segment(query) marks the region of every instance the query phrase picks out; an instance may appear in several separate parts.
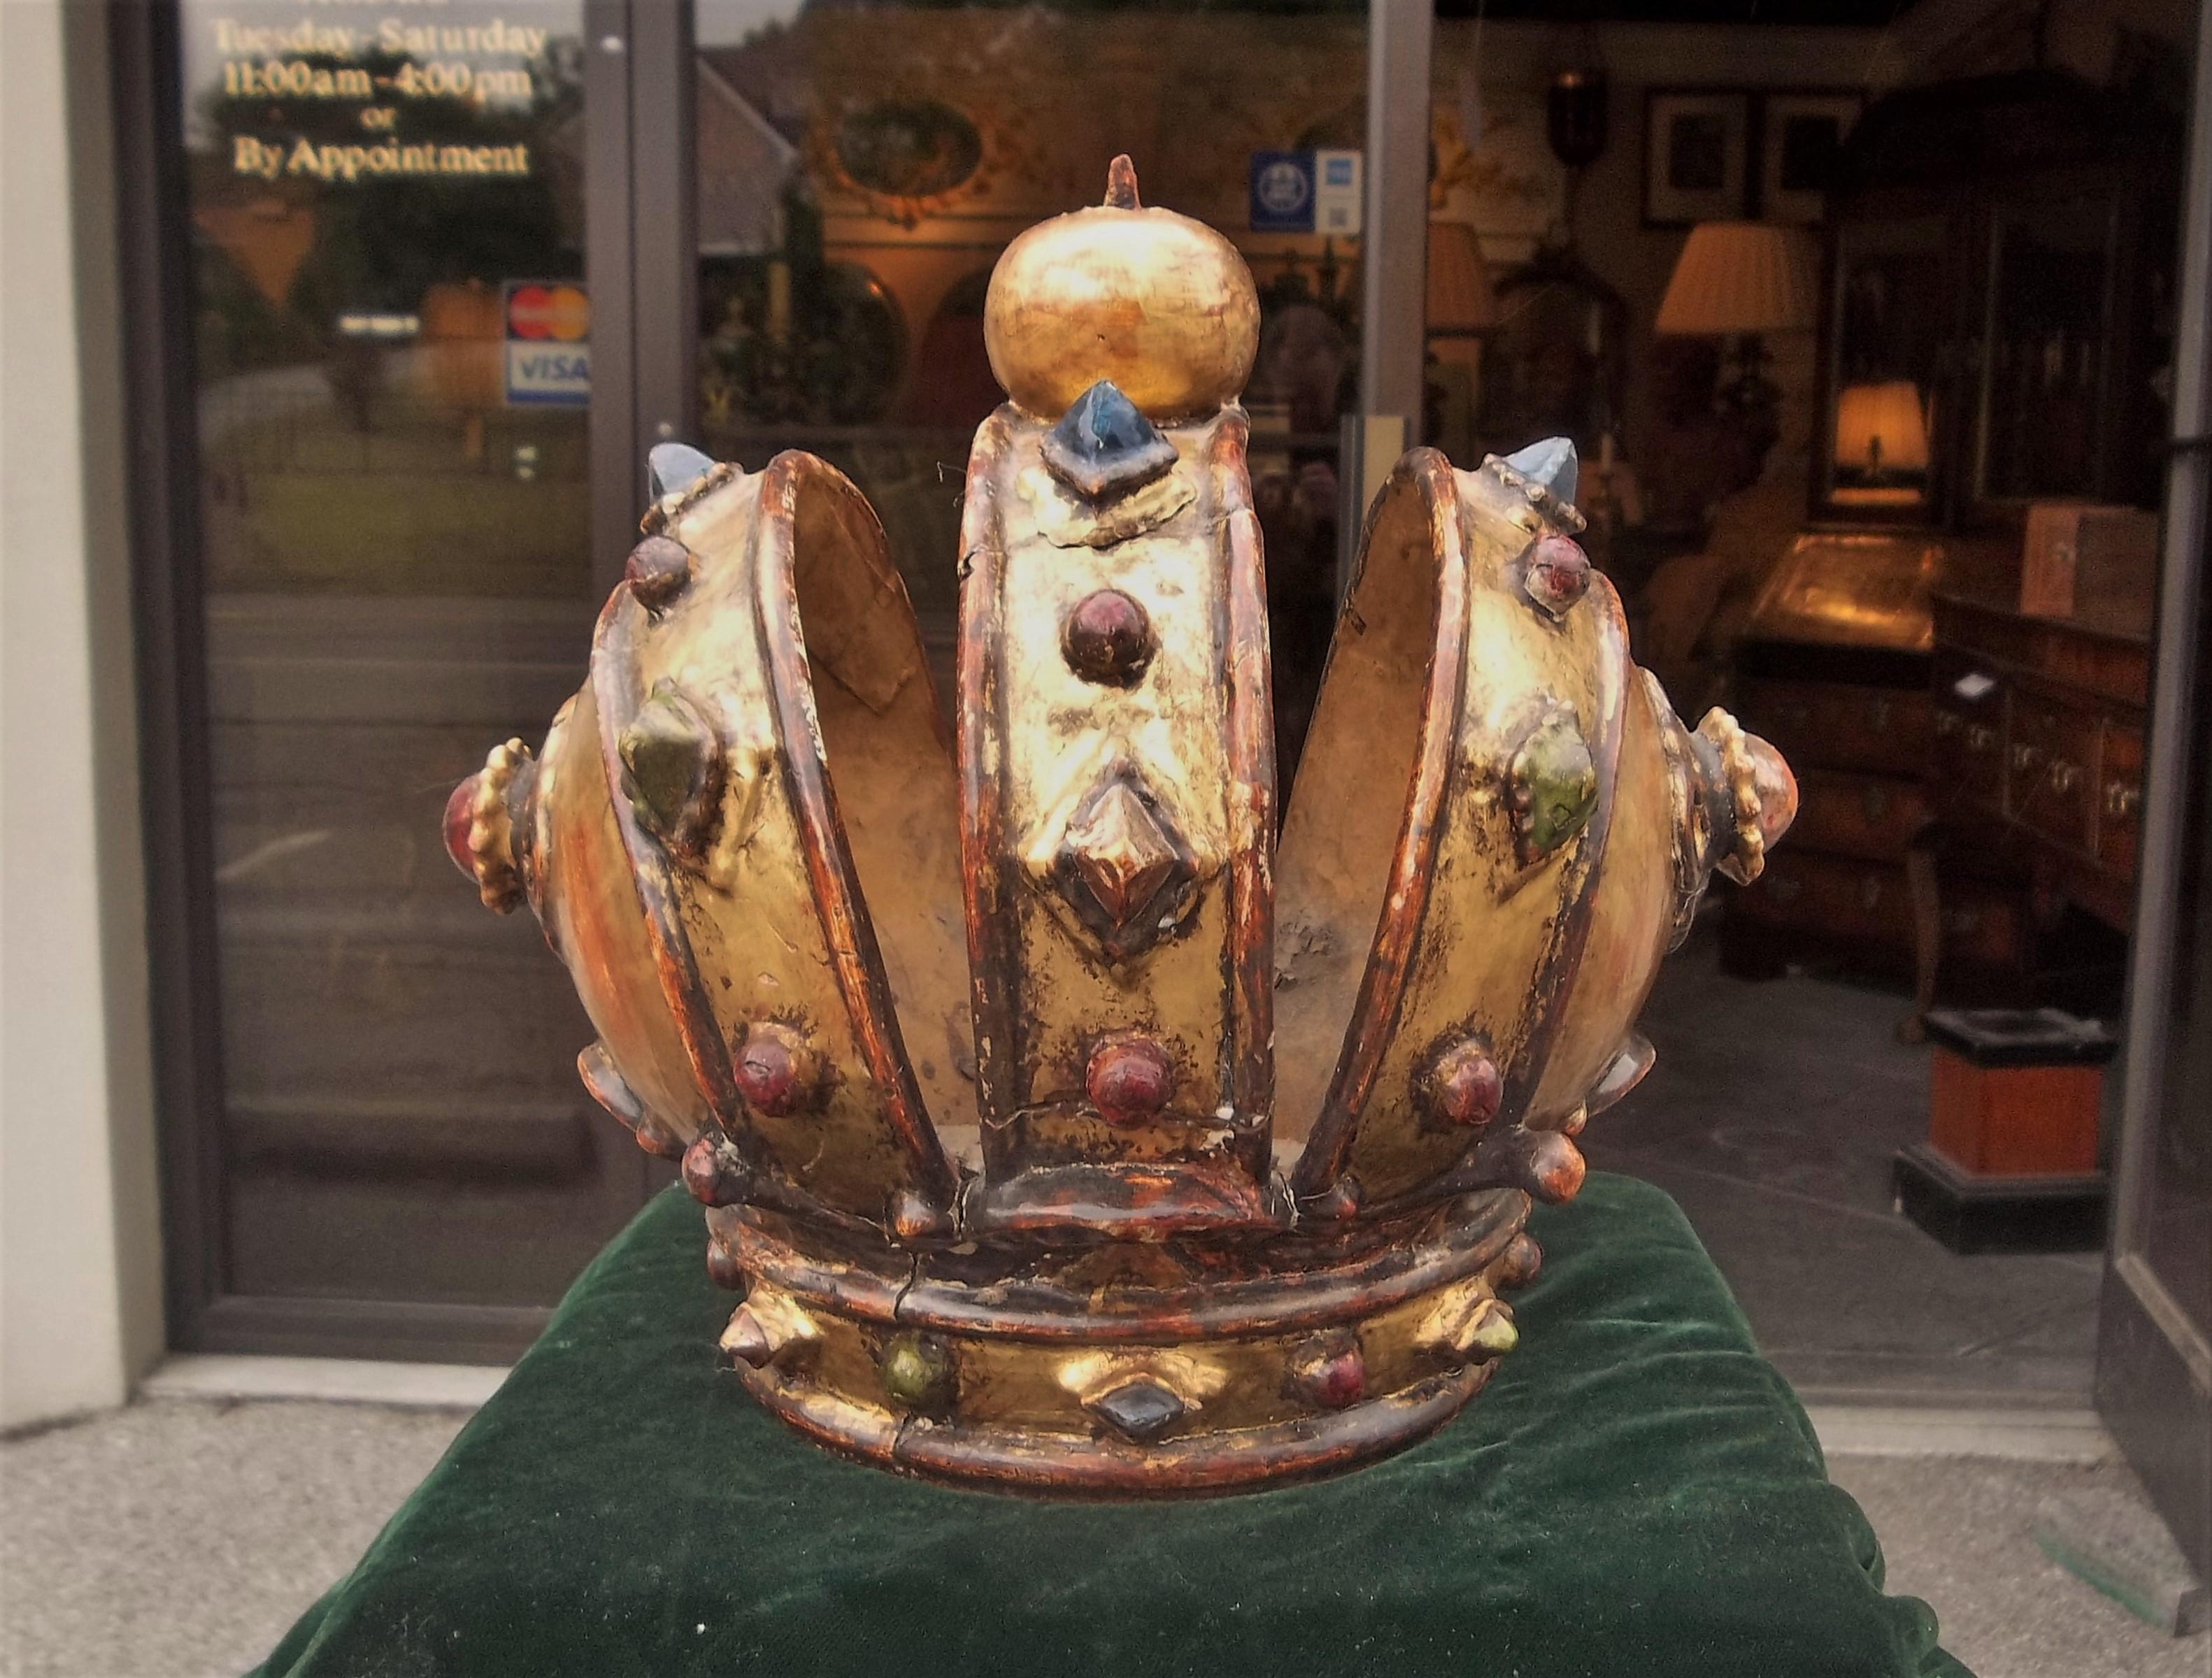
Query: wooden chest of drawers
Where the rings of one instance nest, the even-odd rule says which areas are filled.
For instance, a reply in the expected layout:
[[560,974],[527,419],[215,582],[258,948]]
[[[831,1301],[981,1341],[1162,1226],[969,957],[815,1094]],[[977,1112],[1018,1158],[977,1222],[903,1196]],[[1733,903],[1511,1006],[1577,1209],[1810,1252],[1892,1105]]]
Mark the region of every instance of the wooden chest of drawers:
[[1800,781],[1798,821],[1755,886],[1730,894],[1723,958],[1730,971],[1744,976],[1770,975],[1791,960],[1832,956],[1901,977],[1912,970],[1915,922],[1906,861],[1911,845],[1933,816],[1928,777],[1936,715],[1924,653],[1755,640],[1740,649],[1736,710],[1742,725],[1770,739],[1789,760]]
[[1933,676],[1934,788],[1938,814],[1961,833],[2024,854],[2043,889],[2074,901],[2118,931],[2129,926],[2136,851],[2148,675],[2148,645],[2140,632],[2083,620],[2041,620],[1968,597],[1937,596],[1933,605],[1937,639]]

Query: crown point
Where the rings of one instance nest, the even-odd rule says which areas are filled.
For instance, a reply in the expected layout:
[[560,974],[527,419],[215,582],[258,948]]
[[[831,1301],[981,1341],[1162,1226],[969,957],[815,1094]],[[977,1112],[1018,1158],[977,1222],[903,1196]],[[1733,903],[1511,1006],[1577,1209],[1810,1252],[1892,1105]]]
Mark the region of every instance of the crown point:
[[1501,1356],[1515,1348],[1518,1341],[1517,1329],[1510,1308],[1499,1301],[1490,1300],[1472,1316],[1456,1342],[1460,1352],[1478,1362]]
[[1183,1398],[1163,1383],[1149,1376],[1141,1376],[1121,1383],[1084,1402],[1084,1409],[1133,1444],[1148,1445],[1162,1438],[1186,1413],[1189,1407]]
[[734,1145],[726,1137],[709,1130],[694,1140],[684,1151],[679,1171],[688,1193],[705,1206],[718,1208],[740,1203],[745,1198],[750,1174]]
[[932,1199],[910,1188],[900,1190],[894,1197],[888,1215],[893,1233],[899,1241],[909,1244],[951,1235],[954,1227],[953,1220],[945,1209]]
[[1589,587],[1591,566],[1584,549],[1570,537],[1554,534],[1540,538],[1532,552],[1524,574],[1523,587],[1530,600],[1553,618],[1560,618],[1581,599]]
[[1164,1110],[1174,1089],[1174,1069],[1169,1056],[1158,1044],[1142,1037],[1122,1037],[1103,1043],[1092,1052],[1086,1071],[1085,1090],[1088,1099],[1106,1122],[1120,1128],[1152,1122]]
[[1308,1217],[1321,1222],[1340,1222],[1351,1219],[1358,1213],[1361,1202],[1361,1189],[1357,1178],[1347,1173],[1340,1176],[1327,1187],[1304,1203],[1304,1210]]
[[1581,1186],[1587,1167],[1583,1155],[1570,1137],[1555,1130],[1538,1134],[1527,1162],[1524,1187],[1537,1198],[1550,1203],[1562,1203],[1572,1199]]
[[690,580],[691,555],[682,544],[665,536],[647,536],[631,550],[625,565],[625,578],[634,598],[652,611],[658,612],[680,594]]
[[944,1343],[934,1336],[908,1330],[890,1336],[878,1355],[878,1373],[885,1394],[901,1408],[926,1414],[949,1409],[955,1393],[956,1375],[951,1354]]
[[1127,153],[1114,156],[1109,165],[1104,207],[1133,211],[1140,208],[1137,175],[1132,158]]
[[715,463],[711,457],[690,445],[672,441],[655,445],[647,454],[647,471],[650,493],[656,501],[689,488],[710,471]]
[[1502,1075],[1493,1059],[1481,1043],[1468,1039],[1453,1045],[1439,1057],[1431,1076],[1431,1104],[1437,1115],[1452,1124],[1476,1130],[1488,1124],[1498,1111],[1503,1095]]
[[1572,504],[1578,488],[1578,457],[1572,439],[1564,437],[1544,439],[1504,457],[1504,463],[1514,471],[1559,501]]
[[757,1369],[766,1366],[772,1359],[775,1348],[773,1341],[749,1305],[740,1305],[731,1318],[719,1343],[726,1358]]

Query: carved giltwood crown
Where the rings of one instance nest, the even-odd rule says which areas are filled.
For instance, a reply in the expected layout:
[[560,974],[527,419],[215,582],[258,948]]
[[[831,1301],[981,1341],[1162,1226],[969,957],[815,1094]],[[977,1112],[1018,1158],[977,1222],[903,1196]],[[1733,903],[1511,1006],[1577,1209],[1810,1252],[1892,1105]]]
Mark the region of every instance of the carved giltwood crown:
[[1103,204],[1033,227],[1003,254],[986,306],[991,363],[1012,399],[979,428],[966,477],[955,738],[945,738],[915,621],[876,519],[846,478],[802,452],[750,474],[677,447],[657,450],[645,534],[596,627],[588,684],[558,714],[538,755],[511,740],[453,795],[447,844],[493,909],[531,904],[599,1032],[579,1065],[590,1090],[708,1206],[709,1270],[744,1293],[720,1343],[743,1385],[794,1427],[834,1448],[907,1471],[1071,1495],[1197,1493],[1340,1469],[1423,1438],[1471,1399],[1517,1331],[1500,1294],[1535,1274],[1529,1200],[1571,1197],[1583,1173],[1574,1136],[1651,1064],[1632,1022],[1716,866],[1747,880],[1795,812],[1796,788],[1778,755],[1717,711],[1691,732],[1630,657],[1619,599],[1577,547],[1573,449],[1558,439],[1462,471],[1428,449],[1407,455],[1374,506],[1279,840],[1261,551],[1237,396],[1253,363],[1259,312],[1249,274],[1227,240],[1183,216],[1141,207],[1124,158]]

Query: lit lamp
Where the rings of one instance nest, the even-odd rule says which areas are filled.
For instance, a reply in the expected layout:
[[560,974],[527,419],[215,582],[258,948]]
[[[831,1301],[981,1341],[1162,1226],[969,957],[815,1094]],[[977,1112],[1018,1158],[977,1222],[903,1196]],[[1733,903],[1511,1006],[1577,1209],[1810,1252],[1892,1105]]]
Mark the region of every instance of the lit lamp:
[[1729,221],[1699,224],[1692,230],[1671,276],[1655,324],[1662,336],[1734,337],[1737,371],[1719,393],[1723,407],[1744,421],[1758,454],[1762,457],[1778,434],[1778,389],[1765,373],[1764,334],[1810,330],[1814,323],[1814,291],[1808,250],[1801,233],[1793,227],[1760,222]]
[[1425,279],[1426,336],[1436,345],[1439,359],[1473,365],[1478,336],[1498,324],[1498,306],[1485,257],[1473,227],[1464,221],[1438,217],[1430,221]]
[[1922,499],[1919,487],[1897,480],[1925,472],[1929,464],[1929,445],[1924,416],[1917,385],[1906,379],[1848,385],[1839,393],[1835,419],[1834,459],[1838,469],[1852,473],[1857,490],[1838,488],[1839,497],[1910,502]]

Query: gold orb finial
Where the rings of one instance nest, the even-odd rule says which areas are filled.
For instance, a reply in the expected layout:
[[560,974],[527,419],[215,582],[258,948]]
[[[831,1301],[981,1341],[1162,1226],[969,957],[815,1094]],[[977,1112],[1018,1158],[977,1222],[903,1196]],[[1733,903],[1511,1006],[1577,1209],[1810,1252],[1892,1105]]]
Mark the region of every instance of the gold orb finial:
[[1032,227],[1010,243],[994,270],[986,304],[984,334],[994,373],[1018,406],[1040,418],[1055,418],[1095,382],[1109,379],[1150,419],[1171,421],[1203,415],[1237,398],[1250,373],[1258,343],[1259,306],[1251,275],[1234,245],[1208,227],[1170,210],[1142,208],[1132,161],[1120,154],[1109,165],[1104,202]]

